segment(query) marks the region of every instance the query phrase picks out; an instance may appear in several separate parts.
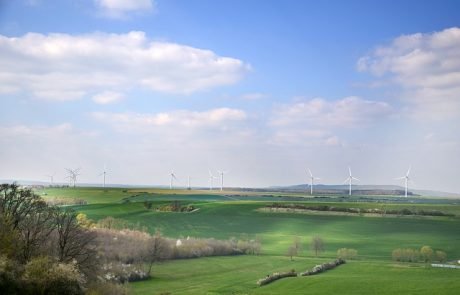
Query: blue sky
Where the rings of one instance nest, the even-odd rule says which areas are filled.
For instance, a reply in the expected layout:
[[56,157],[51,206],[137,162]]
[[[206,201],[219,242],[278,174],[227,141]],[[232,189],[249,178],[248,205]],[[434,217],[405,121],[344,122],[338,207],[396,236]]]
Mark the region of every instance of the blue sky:
[[0,163],[0,178],[45,180],[47,174],[56,173],[55,181],[64,181],[64,167],[82,167],[82,182],[99,182],[99,172],[107,165],[109,183],[168,184],[170,171],[174,170],[183,185],[190,174],[195,185],[208,185],[208,170],[230,170],[225,183],[230,186],[261,186],[306,183],[305,169],[310,168],[326,183],[341,183],[346,177],[349,164],[363,184],[399,184],[394,178],[403,175],[411,164],[415,187],[460,192],[458,177],[460,138],[460,91],[460,30],[458,1],[391,1],[153,1],[95,0],[61,1],[25,0],[0,2]]

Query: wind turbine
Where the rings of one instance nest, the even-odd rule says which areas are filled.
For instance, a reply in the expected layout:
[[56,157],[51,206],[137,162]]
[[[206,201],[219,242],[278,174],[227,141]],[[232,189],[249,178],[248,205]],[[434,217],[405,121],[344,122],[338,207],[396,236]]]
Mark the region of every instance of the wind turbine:
[[45,175],[50,178],[50,185],[51,187],[54,183],[54,179],[55,173],[54,173],[50,175]]
[[310,175],[310,193],[312,196],[313,192],[313,188],[314,180],[320,180],[320,178],[318,178],[314,177],[310,169],[308,169],[308,171]]
[[229,171],[218,171],[218,174],[220,174],[221,181],[221,185],[220,190],[223,191],[224,181],[224,174],[228,172]]
[[100,174],[99,175],[99,176],[103,175],[103,188],[105,188],[106,180],[106,174],[107,174],[106,170],[106,166],[104,163],[104,169],[102,173]]
[[174,175],[174,171],[171,171],[170,176],[171,177],[170,180],[170,189],[173,189],[173,182],[174,178],[176,180],[178,180],[175,174]]
[[213,190],[213,179],[218,179],[218,177],[214,176],[210,170],[209,171],[209,178],[210,188],[208,189]]
[[80,169],[82,168],[72,169],[66,168],[67,172],[68,172],[68,176],[65,178],[69,178],[70,185],[73,181],[73,187],[75,187],[76,186],[77,178],[80,174]]
[[191,178],[189,174],[188,179],[188,185],[187,189],[190,190],[191,190]]
[[352,181],[355,180],[359,181],[359,179],[352,176],[351,168],[349,167],[348,166],[349,170],[349,177],[342,183],[345,184],[347,182],[349,182],[349,196],[351,196],[352,192]]
[[394,179],[400,180],[403,179],[405,180],[405,196],[407,199],[408,193],[408,183],[410,180],[409,176],[411,168],[410,166],[405,176],[399,177]]

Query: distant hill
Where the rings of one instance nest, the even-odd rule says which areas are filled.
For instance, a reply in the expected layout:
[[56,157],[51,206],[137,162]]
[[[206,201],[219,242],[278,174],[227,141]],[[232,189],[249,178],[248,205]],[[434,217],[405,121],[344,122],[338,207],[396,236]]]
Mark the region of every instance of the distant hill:
[[[404,195],[404,187],[395,185],[353,185],[353,195]],[[307,184],[297,184],[299,185],[281,186],[274,186],[263,188],[255,188],[233,187],[230,189],[238,191],[271,192],[309,192],[310,186]],[[344,195],[348,194],[349,185],[330,185],[318,184],[314,186],[315,195],[326,195],[330,194],[335,195]],[[460,194],[430,190],[421,190],[411,189],[408,194],[416,196],[438,197],[451,198],[460,198]],[[0,183],[11,183],[15,182],[21,185],[34,186],[48,186],[50,182],[42,181],[0,179]],[[132,188],[166,188],[169,186],[157,185],[144,185],[106,184],[107,187]],[[88,183],[77,183],[77,186],[82,187],[100,187],[102,184]],[[54,185],[58,186],[67,185],[67,183],[55,183]],[[206,187],[194,187],[194,189],[209,189]]]
[[[353,194],[358,195],[404,195],[405,191],[404,187],[395,185],[353,185]],[[349,189],[349,185],[329,185],[319,184],[314,186],[314,190],[316,194],[347,194]],[[456,198],[460,198],[460,194],[429,190],[420,190],[410,189],[408,193],[410,195],[414,195],[436,197]],[[298,184],[300,185],[282,186],[277,186],[268,188],[274,190],[297,192],[300,191],[308,191],[310,187],[308,184]]]

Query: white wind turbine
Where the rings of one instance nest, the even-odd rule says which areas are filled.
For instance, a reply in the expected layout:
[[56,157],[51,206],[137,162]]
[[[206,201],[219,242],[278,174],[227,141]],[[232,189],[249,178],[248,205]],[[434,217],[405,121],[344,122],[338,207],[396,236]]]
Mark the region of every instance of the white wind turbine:
[[210,188],[208,189],[213,190],[213,181],[214,179],[218,179],[218,177],[213,175],[211,171],[209,169],[209,180]]
[[54,179],[55,173],[54,173],[50,175],[45,175],[50,178],[50,185],[51,187],[54,183]]
[[191,178],[189,174],[188,179],[188,185],[187,189],[190,190],[191,190]]
[[178,180],[175,174],[174,175],[174,171],[171,171],[170,176],[170,189],[173,189],[173,183],[174,179],[177,180]]
[[308,170],[310,177],[309,176],[310,180],[310,192],[311,196],[313,194],[313,190],[314,180],[320,180],[320,178],[314,177],[310,169],[308,169]]
[[67,172],[68,172],[68,176],[65,178],[69,178],[69,186],[73,183],[73,187],[75,187],[76,186],[77,178],[80,174],[80,170],[81,168],[74,169],[70,169],[66,168]]
[[352,181],[355,180],[359,181],[359,179],[352,176],[351,168],[349,167],[348,166],[349,170],[349,177],[342,183],[344,184],[348,182],[349,182],[349,196],[351,196],[352,192]]
[[99,176],[103,175],[103,188],[105,188],[106,182],[106,174],[107,174],[106,170],[106,166],[104,163],[104,169],[102,173],[100,174],[99,175]]
[[409,177],[410,172],[411,168],[410,166],[405,176],[399,177],[394,179],[400,180],[403,179],[405,180],[405,196],[407,199],[408,193],[408,183],[411,179]]
[[221,185],[220,190],[223,191],[224,181],[224,174],[229,172],[227,171],[217,171],[219,175],[220,174],[221,181]]

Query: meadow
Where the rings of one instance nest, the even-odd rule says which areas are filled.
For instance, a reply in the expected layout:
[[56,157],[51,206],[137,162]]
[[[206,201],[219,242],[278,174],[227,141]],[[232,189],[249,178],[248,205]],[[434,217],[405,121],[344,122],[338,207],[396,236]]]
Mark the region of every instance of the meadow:
[[[458,260],[460,256],[460,206],[457,200],[426,198],[396,199],[370,197],[365,199],[336,197],[324,198],[311,198],[301,194],[257,193],[192,191],[147,189],[55,188],[38,192],[46,198],[83,198],[89,205],[73,206],[77,210],[84,213],[91,219],[98,220],[108,216],[125,220],[129,224],[145,228],[152,233],[159,229],[165,236],[174,238],[199,237],[222,239],[238,238],[261,239],[262,253],[258,255],[201,258],[170,261],[155,265],[153,279],[130,284],[135,294],[230,294],[329,294],[333,293],[352,294],[457,294],[460,287],[460,269],[437,269],[423,263],[398,263],[391,260],[391,251],[397,248],[409,248],[420,249],[424,244],[446,252],[449,260]],[[454,217],[402,216],[383,217],[341,216],[326,214],[269,213],[256,210],[274,202],[303,203],[313,205],[329,204],[338,207],[369,208],[407,208],[413,210],[435,210],[451,213]],[[345,247],[355,249],[359,252],[357,259],[326,273],[311,277],[287,278],[262,287],[256,285],[256,280],[274,272],[294,270],[300,272],[335,258],[337,249]],[[179,199],[183,205],[192,204],[200,209],[190,213],[160,212],[146,209],[143,203],[150,200],[154,206],[173,201]],[[325,241],[325,250],[316,258],[308,247],[313,236],[319,236]],[[303,251],[291,261],[285,254],[295,237],[300,237]]]

